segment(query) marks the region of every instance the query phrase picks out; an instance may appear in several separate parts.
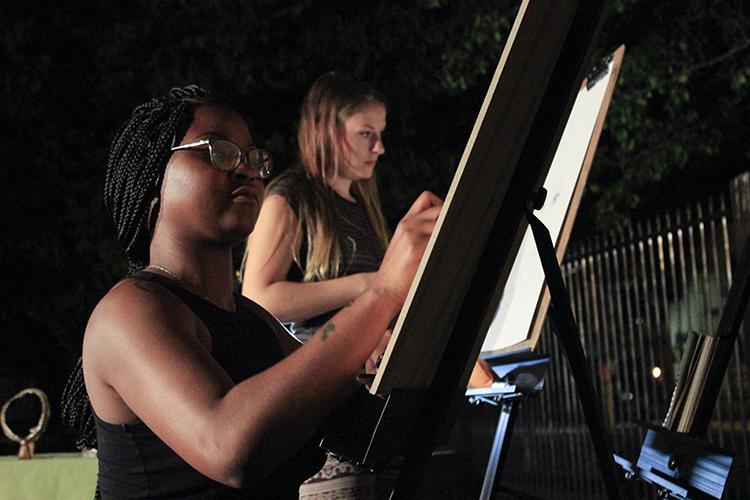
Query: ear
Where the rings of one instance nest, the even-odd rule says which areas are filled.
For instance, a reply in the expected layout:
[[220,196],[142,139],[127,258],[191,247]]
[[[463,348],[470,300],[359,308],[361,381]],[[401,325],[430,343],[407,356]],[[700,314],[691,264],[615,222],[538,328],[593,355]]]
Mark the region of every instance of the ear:
[[148,233],[152,236],[155,228],[156,219],[158,218],[160,200],[159,196],[155,196],[151,201],[146,221]]

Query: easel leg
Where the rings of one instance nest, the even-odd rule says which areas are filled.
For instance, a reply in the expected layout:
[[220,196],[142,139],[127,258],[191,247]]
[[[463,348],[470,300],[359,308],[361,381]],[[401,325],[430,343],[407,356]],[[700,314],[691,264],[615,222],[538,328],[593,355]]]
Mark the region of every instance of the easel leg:
[[625,497],[613,456],[613,448],[597,396],[593,381],[593,377],[580,340],[578,327],[570,305],[568,292],[565,286],[549,232],[544,225],[531,211],[527,211],[527,219],[532,230],[551,297],[549,314],[553,320],[554,330],[565,351],[576,387],[578,396],[590,434],[607,495],[610,500],[617,500]]
[[429,459],[430,455],[421,454],[423,455],[409,457],[402,468],[395,486],[390,495],[389,500],[413,500],[417,498],[418,485],[424,474],[424,470]]
[[499,480],[502,473],[505,458],[507,453],[515,419],[514,409],[518,401],[503,401],[502,404],[492,448],[489,459],[480,496],[480,500],[487,500],[491,499],[496,491],[495,485]]

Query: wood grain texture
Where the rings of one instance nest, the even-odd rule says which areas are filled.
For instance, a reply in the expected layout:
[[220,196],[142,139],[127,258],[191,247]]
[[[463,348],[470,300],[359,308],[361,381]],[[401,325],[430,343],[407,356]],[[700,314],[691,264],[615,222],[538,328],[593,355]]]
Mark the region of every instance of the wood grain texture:
[[[522,4],[461,160],[435,231],[423,258],[380,368],[371,388],[373,394],[387,394],[394,388],[431,388],[436,373],[446,357],[457,356],[456,364],[471,367],[481,345],[477,327],[490,303],[494,287],[506,280],[523,233],[521,224],[527,199],[545,177],[580,82],[604,2],[578,1],[527,0]],[[462,328],[462,320],[468,315],[480,316],[472,320],[475,324]],[[455,343],[457,347],[446,355],[446,347]]]

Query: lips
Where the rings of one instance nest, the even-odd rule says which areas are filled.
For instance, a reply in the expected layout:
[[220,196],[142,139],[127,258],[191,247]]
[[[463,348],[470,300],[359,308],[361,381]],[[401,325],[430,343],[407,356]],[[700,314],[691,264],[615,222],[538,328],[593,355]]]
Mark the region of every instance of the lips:
[[239,201],[251,201],[257,204],[259,203],[259,195],[257,191],[250,186],[244,185],[239,187],[232,191],[231,196],[234,200]]

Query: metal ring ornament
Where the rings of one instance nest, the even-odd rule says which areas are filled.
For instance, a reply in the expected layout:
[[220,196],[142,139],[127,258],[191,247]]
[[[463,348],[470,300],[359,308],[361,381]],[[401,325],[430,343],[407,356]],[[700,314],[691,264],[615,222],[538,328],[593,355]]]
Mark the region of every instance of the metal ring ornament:
[[[47,395],[39,389],[33,388],[27,388],[19,392],[8,400],[2,407],[0,411],[0,425],[5,436],[12,441],[23,444],[36,442],[45,430],[50,418],[50,405]],[[27,395],[34,395],[41,401],[41,413],[37,425],[31,428],[25,438],[20,437],[11,430],[7,424],[6,419],[6,413],[11,403]]]

